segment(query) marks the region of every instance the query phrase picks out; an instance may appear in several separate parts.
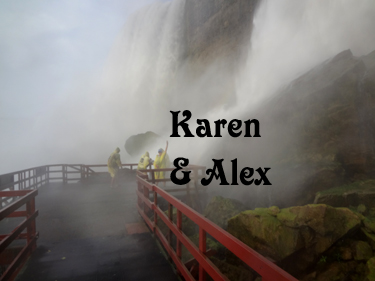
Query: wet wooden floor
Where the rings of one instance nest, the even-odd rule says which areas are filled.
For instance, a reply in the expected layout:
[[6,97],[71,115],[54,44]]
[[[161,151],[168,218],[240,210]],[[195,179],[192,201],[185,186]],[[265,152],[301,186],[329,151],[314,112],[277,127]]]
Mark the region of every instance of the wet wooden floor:
[[136,187],[135,174],[129,171],[123,176],[121,187],[112,190],[106,177],[92,180],[87,184],[77,183],[66,185],[59,183],[53,183],[40,188],[36,201],[36,207],[39,211],[39,216],[36,223],[40,236],[37,242],[37,248],[16,279],[16,281],[60,281],[143,280],[179,280],[172,267],[162,253],[159,247],[149,232],[137,234],[131,233],[142,232],[145,228],[138,224],[142,222],[136,210],[136,198],[135,191]]

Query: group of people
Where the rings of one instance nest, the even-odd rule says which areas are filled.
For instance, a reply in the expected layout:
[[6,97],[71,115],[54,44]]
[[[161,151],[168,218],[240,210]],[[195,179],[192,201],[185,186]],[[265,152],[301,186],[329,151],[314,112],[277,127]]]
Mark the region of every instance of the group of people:
[[[170,162],[169,157],[167,153],[168,147],[168,142],[167,140],[165,150],[161,148],[158,150],[158,154],[156,155],[155,160],[152,160],[149,155],[149,153],[147,150],[145,153],[141,158],[138,164],[137,170],[146,169],[152,165],[157,169],[168,168],[170,164]],[[156,172],[155,173],[155,179],[163,179],[164,177],[164,172],[162,171],[158,171]]]
[[[144,155],[142,155],[137,168],[138,170],[143,169],[147,169],[148,166],[153,166],[157,169],[167,168],[170,166],[170,162],[169,157],[167,153],[168,147],[168,142],[167,140],[165,149],[159,148],[157,156],[156,154],[155,160],[151,159],[147,150]],[[119,170],[122,166],[120,155],[120,149],[117,147],[113,153],[109,156],[107,166],[108,166],[108,170],[111,176],[111,187],[115,187],[118,186],[118,179],[117,175]],[[156,171],[155,174],[155,179],[164,179],[165,173],[164,171]]]

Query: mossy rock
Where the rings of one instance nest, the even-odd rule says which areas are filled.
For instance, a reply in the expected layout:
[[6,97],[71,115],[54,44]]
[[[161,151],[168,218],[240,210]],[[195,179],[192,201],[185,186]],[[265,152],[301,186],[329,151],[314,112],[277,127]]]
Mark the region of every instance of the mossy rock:
[[374,251],[375,249],[375,234],[369,233],[366,228],[361,228],[362,233],[364,234],[368,242],[371,246]]
[[[276,216],[274,214],[276,208],[259,208],[242,212],[228,221],[228,232],[249,246],[263,255],[271,258],[278,262],[285,263],[287,267],[296,260],[300,260],[301,265],[303,263],[305,268],[311,266],[315,260],[335,243],[352,231],[359,228],[361,224],[361,218],[347,208],[335,208],[322,204],[315,205],[311,204],[309,205],[280,209]],[[303,270],[302,267],[297,270]]]
[[375,257],[373,257],[367,261],[366,266],[366,277],[365,281],[375,281]]
[[247,208],[239,201],[234,199],[221,197],[222,196],[214,196],[210,201],[204,211],[203,214],[205,217],[219,226],[224,229],[227,229],[227,223],[229,219],[243,211]]
[[363,221],[363,223],[365,227],[368,231],[374,233],[375,235],[375,218],[373,217],[366,217]]
[[[314,202],[316,204],[326,204],[335,207],[340,207],[359,206],[360,210],[364,212],[368,209],[375,208],[375,180],[367,180],[365,181],[358,181],[323,191],[317,193]],[[363,210],[363,206],[366,208]]]
[[354,255],[354,259],[360,261],[366,261],[372,257],[373,256],[373,252],[371,247],[369,243],[362,241],[354,241],[352,245],[352,251]]

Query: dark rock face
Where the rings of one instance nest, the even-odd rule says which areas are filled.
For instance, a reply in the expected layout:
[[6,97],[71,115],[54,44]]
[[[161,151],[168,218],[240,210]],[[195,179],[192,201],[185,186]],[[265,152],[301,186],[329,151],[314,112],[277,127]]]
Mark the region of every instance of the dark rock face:
[[154,145],[156,143],[160,142],[160,136],[150,131],[147,132],[143,134],[134,135],[128,138],[125,143],[125,149],[129,155],[134,156],[140,156],[150,149],[150,146]]
[[[267,187],[274,198],[272,205],[284,206],[301,205],[313,202],[317,192],[357,180],[366,179],[375,174],[375,154],[374,150],[375,136],[375,53],[361,58],[354,57],[350,50],[346,50],[317,66],[295,80],[266,103],[256,112],[243,117],[242,121],[256,117],[262,125],[262,141],[243,142],[227,150],[233,150],[233,155],[246,155],[248,159],[253,159],[254,163],[267,165],[272,168],[273,187]],[[243,166],[250,163],[238,163]]]
[[[270,257],[290,273],[295,276],[300,274],[313,265],[319,260],[320,255],[327,251],[330,247],[349,233],[359,228],[361,224],[361,217],[346,208],[335,208],[322,204],[287,208],[279,210],[275,208],[260,208],[243,212],[228,221],[228,232],[233,235],[246,244],[266,257]],[[358,259],[366,259],[372,252],[371,247],[365,242],[356,242],[355,247]]]
[[[276,115],[276,119],[280,118],[290,125],[289,133],[297,138],[295,148],[290,147],[286,149],[293,157],[285,157],[283,161],[291,163],[300,163],[306,165],[315,166],[307,177],[305,183],[311,194],[307,200],[311,200],[312,193],[340,184],[340,180],[350,180],[367,178],[373,174],[375,165],[374,142],[374,108],[375,104],[373,96],[375,92],[368,91],[371,79],[367,80],[367,71],[366,64],[360,59],[353,56],[349,50],[341,53],[330,60],[325,62],[294,81],[276,100],[280,106],[280,110]],[[323,172],[329,176],[319,176]],[[327,178],[331,180],[324,184]]]
[[365,207],[363,213],[368,212],[371,208],[375,208],[375,180],[368,180],[366,181],[359,181],[346,185],[340,186],[317,193],[315,198],[314,203],[319,204],[326,204],[335,207],[355,207],[361,205]]
[[235,82],[236,76],[245,62],[244,58],[247,54],[248,47],[252,30],[252,22],[258,0],[233,0],[229,1],[219,0],[187,0],[185,4],[184,21],[184,45],[183,58],[173,86],[170,94],[177,92],[184,96],[184,90],[191,100],[200,100],[194,106],[195,114],[204,113],[209,109],[225,107],[230,107],[236,102],[235,91]]
[[362,60],[353,57],[350,51],[345,51],[319,66],[292,82],[290,86],[276,100],[281,109],[276,114],[276,118],[279,117],[293,125],[290,132],[298,138],[298,157],[308,159],[312,162],[325,161],[341,164],[348,176],[362,175],[372,171],[375,157],[372,147],[368,145],[368,139],[372,139],[372,132],[365,129],[372,121],[370,111],[373,107],[372,99],[367,96],[360,87],[366,72],[366,67]]
[[224,229],[227,229],[227,221],[232,217],[247,209],[240,201],[228,198],[224,198],[220,196],[214,196],[210,201],[203,213],[204,216]]
[[199,60],[202,62],[207,62],[216,58],[229,56],[235,58],[235,62],[238,62],[239,54],[244,46],[250,39],[252,21],[254,13],[258,0],[235,0],[231,1],[219,0],[209,0],[205,1],[197,0],[187,0],[185,11],[186,31],[186,53],[190,60],[194,61]]

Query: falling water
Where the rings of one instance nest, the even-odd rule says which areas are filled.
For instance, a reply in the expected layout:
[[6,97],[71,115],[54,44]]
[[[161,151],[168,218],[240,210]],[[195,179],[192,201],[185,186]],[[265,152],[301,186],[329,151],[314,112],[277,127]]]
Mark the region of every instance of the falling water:
[[[375,39],[373,32],[375,25],[375,2],[371,0],[356,1],[352,0],[309,0],[303,1],[295,0],[261,1],[254,18],[252,34],[247,53],[243,60],[247,63],[235,79],[236,89],[227,95],[233,102],[228,106],[228,100],[216,99],[214,93],[207,94],[207,89],[219,81],[202,75],[195,80],[184,79],[185,53],[186,41],[184,30],[185,0],[175,0],[171,1],[155,3],[138,11],[128,19],[111,52],[101,80],[93,87],[97,89],[82,98],[84,106],[71,107],[66,115],[72,116],[69,123],[64,124],[65,132],[49,137],[48,141],[40,155],[48,154],[55,155],[53,163],[64,162],[101,163],[116,146],[122,147],[129,136],[151,130],[163,136],[167,139],[171,133],[171,115],[169,111],[189,109],[193,114],[191,125],[192,131],[196,118],[206,118],[210,120],[240,118],[245,111],[249,117],[253,108],[261,108],[263,102],[272,96],[281,87],[321,62],[343,50],[350,49],[357,56],[364,55],[375,49]],[[253,152],[249,155],[244,151],[239,155],[231,151],[223,151],[223,144],[216,138],[196,138],[181,138],[172,140],[170,151],[173,157],[185,156],[191,158],[191,162],[208,165],[213,157],[233,159],[237,157],[257,161],[260,156]],[[221,78],[225,72],[225,67],[214,67],[207,65],[207,70],[219,72]],[[56,127],[55,123],[42,122],[35,130],[48,130],[48,126]],[[57,111],[51,120],[60,119],[62,109]],[[231,139],[230,144],[234,147],[237,141],[249,141],[243,138],[239,140]],[[72,137],[72,141],[66,141],[67,130]],[[164,142],[149,150],[156,151]],[[56,155],[56,145],[62,157]],[[78,154],[76,150],[77,145],[82,148]],[[125,157],[124,162],[133,161]]]
[[130,135],[143,132],[147,129],[159,132],[165,113],[169,114],[170,106],[169,88],[175,77],[182,58],[183,48],[183,17],[185,4],[184,0],[176,0],[171,2],[155,3],[140,10],[130,17],[118,38],[109,57],[102,81],[103,94],[105,102],[112,104],[115,100],[115,114],[127,122],[126,129]]
[[[233,98],[237,97],[237,104],[228,108],[223,104],[219,107],[206,107],[204,115],[195,116],[191,119],[202,118],[213,120],[221,118],[238,118],[242,113],[260,105],[266,98],[271,96],[281,87],[319,63],[345,49],[351,49],[356,56],[366,54],[375,48],[375,38],[372,34],[375,26],[375,4],[372,0],[356,1],[330,1],[316,0],[302,1],[294,0],[272,1],[262,0],[258,8],[253,23],[254,27],[249,47],[246,65],[236,79],[237,89],[231,94]],[[201,93],[201,99],[205,99],[204,92],[214,81],[195,81],[196,87],[189,91],[184,88],[184,83],[179,80],[180,88],[175,86],[177,77],[181,77],[184,49],[184,13],[185,1],[175,0],[167,3],[156,3],[137,12],[128,20],[111,53],[102,81],[102,92],[98,99],[100,106],[107,104],[112,108],[112,115],[116,119],[115,126],[125,129],[128,136],[150,130],[168,137],[170,133],[171,116],[169,111],[188,109],[193,112],[201,101],[187,99],[186,96],[196,96]],[[173,140],[179,144],[179,153],[189,146],[189,153],[196,150],[200,155],[218,141],[212,139],[188,140],[182,138]],[[217,68],[217,73],[224,70]]]

